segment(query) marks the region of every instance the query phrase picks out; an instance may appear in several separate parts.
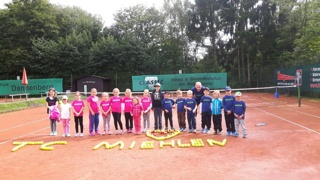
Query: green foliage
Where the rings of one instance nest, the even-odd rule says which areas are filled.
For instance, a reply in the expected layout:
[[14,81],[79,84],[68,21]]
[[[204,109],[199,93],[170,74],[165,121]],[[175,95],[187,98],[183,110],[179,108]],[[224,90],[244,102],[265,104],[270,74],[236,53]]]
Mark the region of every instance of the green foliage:
[[228,84],[244,87],[267,85],[273,85],[273,80],[266,81],[264,75],[273,73],[273,69],[281,67],[315,63],[320,63],[320,31],[319,16],[320,2],[316,0],[299,1],[295,0],[286,1],[280,0],[195,0],[193,5],[189,0],[166,0],[162,9],[150,8],[139,5],[120,10],[114,15],[115,23],[112,27],[103,27],[102,19],[98,15],[93,15],[77,7],[64,7],[53,5],[47,0],[15,0],[7,4],[5,9],[0,9],[0,61],[1,65],[0,79],[14,79],[17,75],[21,75],[22,66],[28,68],[28,78],[46,78],[55,77],[64,79],[64,89],[69,89],[73,79],[88,75],[99,75],[112,79],[112,86],[122,89],[131,88],[131,76],[136,75],[177,73],[181,69],[184,73],[217,72],[228,72]]

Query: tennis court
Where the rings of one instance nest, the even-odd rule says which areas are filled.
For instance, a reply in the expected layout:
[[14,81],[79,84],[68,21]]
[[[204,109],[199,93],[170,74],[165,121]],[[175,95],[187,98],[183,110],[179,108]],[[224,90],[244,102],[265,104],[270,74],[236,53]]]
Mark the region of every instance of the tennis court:
[[[201,117],[198,113],[197,124],[198,133],[182,133],[169,140],[180,140],[184,143],[188,143],[192,139],[202,139],[205,147],[178,148],[176,144],[174,148],[167,146],[159,148],[160,143],[147,137],[143,134],[139,135],[128,134],[120,135],[111,135],[90,137],[87,135],[83,137],[74,137],[66,138],[61,136],[62,128],[61,124],[58,125],[58,137],[49,136],[49,122],[47,118],[45,107],[39,107],[0,115],[0,154],[1,158],[0,179],[87,179],[92,178],[107,179],[184,179],[188,178],[205,179],[228,179],[232,178],[251,179],[319,179],[320,171],[320,120],[319,102],[307,99],[302,99],[302,106],[298,107],[297,98],[281,96],[276,100],[273,93],[259,93],[243,91],[243,100],[247,103],[246,122],[248,134],[247,139],[226,136],[225,131],[224,118],[222,126],[224,130],[222,135],[212,135],[212,129],[210,134],[200,134]],[[28,145],[15,152],[11,152],[14,141],[42,141],[46,142],[57,141],[67,141],[68,145],[54,145],[54,151],[41,151],[39,145]],[[94,146],[104,141],[114,143],[121,140],[125,143],[124,149],[120,151],[118,146],[107,150],[103,147],[97,150],[93,150]],[[219,141],[227,138],[227,144],[223,147],[217,145],[210,147],[207,142],[207,138]],[[154,141],[155,149],[143,150],[139,148],[143,141]],[[175,110],[173,117],[175,127],[178,127]],[[88,132],[88,119],[85,118],[85,132]],[[129,147],[134,140],[136,145],[131,151]],[[71,126],[71,133],[74,134],[73,120]],[[266,126],[255,126],[259,123],[266,123]],[[86,108],[84,117],[89,117]],[[151,114],[151,124],[153,124],[153,114]],[[111,125],[113,130],[113,121]]]

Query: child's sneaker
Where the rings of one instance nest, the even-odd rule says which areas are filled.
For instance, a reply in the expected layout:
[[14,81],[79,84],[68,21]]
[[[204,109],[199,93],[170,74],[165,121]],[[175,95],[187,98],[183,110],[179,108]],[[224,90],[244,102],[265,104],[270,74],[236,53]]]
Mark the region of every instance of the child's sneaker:
[[143,132],[144,133],[148,130],[144,129]]
[[96,136],[97,135],[100,135],[99,131],[95,131]]
[[217,131],[213,131],[215,132],[212,134],[217,135]]
[[201,132],[201,133],[205,133],[205,129],[203,128]]
[[168,129],[168,127],[165,127],[166,132]]
[[54,132],[52,132],[51,131],[50,136],[53,136],[54,134]]
[[232,136],[235,136],[233,137],[239,136],[234,132],[232,132]]
[[130,129],[128,129],[127,128],[126,133],[130,133]]
[[193,132],[196,133],[196,129],[194,129]]
[[71,137],[70,136],[69,132],[68,134],[66,134],[67,137]]
[[227,136],[230,136],[231,132],[228,131],[227,134]]
[[194,131],[191,129],[189,129],[189,133],[192,133]]
[[119,134],[122,134],[120,135],[124,134],[124,131],[122,130],[121,129]]
[[92,132],[90,132],[90,136],[94,136],[96,135]]
[[78,137],[80,135],[77,133],[76,132],[75,137]]
[[83,137],[85,135],[82,133],[80,133],[80,137]]
[[108,131],[108,135],[111,135],[111,131],[109,129]]
[[219,135],[221,135],[221,131],[218,130],[217,133]]
[[54,131],[53,134],[53,136],[57,136],[57,131]]
[[175,131],[175,128],[173,127],[171,127],[171,130]]
[[106,130],[103,130],[105,131],[101,134],[104,135],[106,134]]
[[183,128],[183,132],[186,132],[187,131],[186,128]]
[[206,134],[210,133],[210,130],[208,128],[206,131]]
[[66,134],[63,134],[62,137],[66,137]]
[[118,130],[116,130],[115,133],[117,136],[119,134]]
[[247,136],[248,135],[243,135],[243,138],[246,138]]

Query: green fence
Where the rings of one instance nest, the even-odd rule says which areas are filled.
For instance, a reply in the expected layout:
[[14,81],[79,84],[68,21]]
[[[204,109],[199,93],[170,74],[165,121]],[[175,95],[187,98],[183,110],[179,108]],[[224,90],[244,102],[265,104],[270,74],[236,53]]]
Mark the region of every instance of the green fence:
[[63,79],[58,78],[54,78],[52,79],[28,79],[28,85],[26,86],[22,85],[22,84],[21,80],[0,80],[0,96],[7,95],[15,94],[28,93],[32,95],[37,94],[39,94],[47,92],[49,88],[54,87],[58,92],[62,92],[62,85]]
[[300,87],[302,91],[311,92],[320,92],[320,64],[314,64],[312,65],[299,66],[295,67],[289,68],[276,69],[274,73],[276,85],[281,86],[295,85],[300,86]]
[[199,73],[197,74],[181,74],[159,75],[152,75],[136,76],[132,76],[132,81],[133,91],[144,91],[142,90],[147,89],[151,90],[154,89],[154,85],[157,83],[161,83],[161,89],[164,90],[175,90],[179,89],[184,90],[188,90],[192,88],[195,84],[197,81],[201,82],[203,86],[209,87],[211,89],[220,89],[225,87],[227,82],[227,73]]

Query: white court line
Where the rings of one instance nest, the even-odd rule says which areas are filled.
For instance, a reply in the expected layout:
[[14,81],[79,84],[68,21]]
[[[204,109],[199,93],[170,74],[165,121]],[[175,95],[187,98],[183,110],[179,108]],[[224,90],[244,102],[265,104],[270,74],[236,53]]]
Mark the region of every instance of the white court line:
[[307,130],[315,133],[320,135],[320,133],[312,129],[306,127],[297,123],[293,122],[289,120],[273,114],[266,111],[262,110],[258,108],[253,108],[255,109],[263,112],[267,114],[275,117],[287,122],[295,125]]
[[10,141],[12,141],[19,138],[32,134],[43,130],[46,129],[50,128],[48,127],[44,128],[43,128],[32,132],[27,134],[16,137],[3,142],[0,142],[0,145],[4,144]]
[[302,114],[308,115],[313,117],[320,118],[320,116],[315,115],[303,112],[295,110],[296,109],[286,108],[285,109],[293,111],[298,112]]
[[[315,115],[303,112],[299,111],[295,109],[283,107],[282,108],[293,111],[303,114],[318,118],[320,118],[320,116]],[[257,100],[255,98],[255,100],[263,103],[265,101]],[[281,107],[276,105],[278,104],[273,104],[277,107]],[[249,103],[248,103],[249,105],[251,104]],[[254,107],[254,106],[255,105],[251,106]],[[254,100],[253,98],[252,100]]]
[[35,123],[41,121],[48,119],[49,118],[44,118],[39,120],[38,120],[23,124],[16,126],[11,127],[6,129],[0,130],[0,132],[6,131],[12,129],[27,125]]

